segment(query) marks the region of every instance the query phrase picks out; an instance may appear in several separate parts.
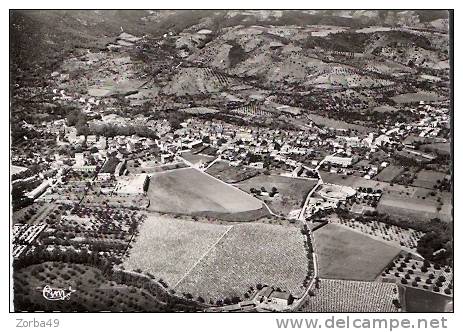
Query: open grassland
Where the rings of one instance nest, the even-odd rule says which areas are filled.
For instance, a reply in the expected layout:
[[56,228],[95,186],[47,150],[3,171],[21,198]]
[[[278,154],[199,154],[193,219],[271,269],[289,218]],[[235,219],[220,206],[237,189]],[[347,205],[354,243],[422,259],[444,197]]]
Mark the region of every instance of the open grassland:
[[301,296],[304,290],[302,286],[305,278],[308,274],[308,260],[305,249],[303,236],[298,228],[269,225],[257,223],[235,225],[218,243],[175,288],[176,291],[191,293],[194,297],[201,296],[207,301],[236,296],[241,297],[251,286],[255,287],[259,283],[281,288],[290,292],[296,297]]
[[230,183],[234,183],[242,181],[255,176],[259,174],[259,170],[253,168],[245,167],[241,167],[231,166],[228,162],[224,161],[218,161],[211,166],[207,169],[207,173],[225,182]]
[[378,276],[391,260],[399,254],[400,249],[386,244],[354,231],[348,229],[342,226],[334,224],[329,224],[313,232],[314,240],[314,249],[318,258],[318,264],[319,274],[321,278],[336,279],[373,281]]
[[251,188],[262,191],[262,187],[266,191],[264,192],[270,193],[275,186],[277,193],[274,197],[270,197],[269,195],[259,194],[256,197],[266,202],[273,211],[278,214],[287,215],[293,210],[300,209],[307,195],[317,182],[316,180],[303,179],[274,175],[261,175],[241,182],[236,186],[245,191],[251,193]]
[[398,298],[398,290],[396,285],[392,283],[368,282],[359,281],[337,280],[321,279],[319,282],[319,287],[314,289],[313,296],[309,296],[304,304],[299,309],[299,311],[306,312],[397,312],[398,310],[392,301]]
[[221,213],[236,213],[261,209],[262,204],[259,200],[234,187],[228,185],[204,173],[192,168],[180,169],[152,175],[148,192],[148,196],[150,200],[150,205],[149,209],[154,211],[189,214],[193,213],[210,211]]
[[126,269],[133,270],[139,269],[150,273],[158,278],[162,278],[170,286],[175,285],[214,244],[228,231],[231,226],[227,226],[196,222],[189,220],[177,220],[168,216],[154,215],[150,215],[140,228],[140,235],[136,238],[132,248],[129,253],[129,257],[123,264]]

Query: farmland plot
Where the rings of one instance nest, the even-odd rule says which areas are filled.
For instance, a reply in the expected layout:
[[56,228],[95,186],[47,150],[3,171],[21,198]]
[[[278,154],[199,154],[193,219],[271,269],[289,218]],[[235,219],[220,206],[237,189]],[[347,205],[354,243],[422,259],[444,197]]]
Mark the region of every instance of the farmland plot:
[[392,301],[398,298],[398,290],[396,285],[392,283],[366,282],[356,281],[338,280],[320,279],[319,288],[314,289],[314,296],[309,297],[299,310],[303,312],[398,312]]
[[153,174],[150,180],[150,185],[148,191],[148,196],[150,200],[150,205],[149,209],[153,211],[189,214],[208,211],[223,213],[236,213],[255,210],[259,210],[263,204],[257,199],[236,188],[228,185],[210,176],[195,169],[188,168],[186,169],[179,169],[163,173]]
[[228,232],[203,260],[198,263],[195,267],[174,289],[179,292],[187,292],[195,296],[201,296],[207,300],[214,300],[235,296],[242,296],[250,286],[254,287],[259,283],[281,288],[290,292],[296,297],[301,296],[304,290],[302,286],[305,278],[308,274],[308,260],[304,246],[303,236],[298,228],[253,223],[236,225]]
[[203,164],[207,164],[215,159],[215,157],[201,154],[195,154],[189,151],[181,153],[181,157],[183,158],[189,162],[193,164],[197,164],[201,163]]
[[239,167],[231,166],[228,162],[222,161],[218,161],[211,166],[207,169],[207,173],[219,179],[228,183],[234,183],[248,179],[253,177],[259,174],[259,170],[252,168],[248,168],[243,166]]
[[425,234],[421,232],[413,229],[399,227],[395,225],[391,225],[376,221],[364,222],[360,222],[353,219],[351,220],[345,220],[337,219],[335,222],[363,233],[371,237],[390,242],[392,245],[401,246],[409,249],[412,251],[416,252],[418,240]]
[[207,251],[212,246],[228,231],[230,226],[226,226],[202,223],[186,220],[177,220],[167,216],[160,216],[152,215],[140,226],[140,234],[136,239],[129,253],[129,257],[123,264],[126,269],[134,270],[140,269],[144,272],[149,272],[158,278],[162,278],[170,286],[175,285],[194,265]]
[[367,236],[335,224],[328,224],[313,233],[314,239],[314,249],[318,258],[318,262],[319,274],[321,278],[352,280],[358,280],[373,281],[378,276],[391,260],[399,254],[400,249],[373,239]]
[[[275,175],[261,175],[239,183],[237,186],[247,192],[251,192],[251,188],[260,190],[264,193],[270,193],[273,187],[278,191],[274,198],[267,195],[259,194],[256,196],[265,201],[275,213],[286,215],[293,210],[300,209],[307,195],[317,182],[316,180],[300,179]],[[264,188],[265,192],[261,190]]]
[[419,219],[425,221],[437,217],[444,221],[449,221],[452,219],[451,210],[451,203],[446,201],[439,212],[437,209],[438,203],[434,200],[428,199],[430,198],[425,199],[398,197],[391,195],[384,195],[379,202],[378,207],[378,213],[384,213],[402,218]]
[[382,274],[382,279],[390,281],[394,281],[408,287],[430,291],[444,295],[451,296],[453,293],[453,275],[452,268],[448,266],[442,266],[425,261],[416,259],[408,256],[401,255],[390,263]]
[[404,168],[400,166],[389,165],[379,173],[375,178],[379,181],[389,182],[391,181],[403,172]]
[[446,174],[444,173],[434,171],[426,170],[421,170],[417,175],[417,177],[413,183],[414,186],[422,187],[425,188],[432,189],[440,183],[445,178]]

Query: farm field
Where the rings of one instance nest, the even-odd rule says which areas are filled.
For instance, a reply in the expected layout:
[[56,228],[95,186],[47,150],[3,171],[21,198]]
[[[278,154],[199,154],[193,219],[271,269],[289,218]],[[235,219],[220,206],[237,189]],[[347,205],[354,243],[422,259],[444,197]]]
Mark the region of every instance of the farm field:
[[[439,192],[434,198],[431,195],[432,190],[425,188],[395,184],[392,185],[386,182],[371,180],[356,176],[349,176],[319,171],[324,182],[348,186],[354,188],[363,187],[367,188],[369,187],[375,190],[380,189],[384,192],[378,204],[378,212],[389,214],[402,218],[420,218],[425,220],[437,217],[446,221],[451,221],[451,196],[444,192]],[[441,211],[437,212],[438,200],[439,196],[442,201]]]
[[451,150],[451,146],[450,143],[432,143],[430,144],[425,144],[421,145],[420,149],[424,150],[428,150],[436,152],[438,154],[446,155],[450,155]]
[[191,220],[177,220],[170,216],[150,215],[140,228],[139,235],[132,244],[133,246],[129,253],[129,258],[124,261],[123,265],[126,269],[133,270],[139,269],[150,273],[158,278],[162,278],[170,286],[175,285],[194,265],[207,251],[211,247],[229,230],[231,226],[227,226],[195,222]]
[[304,304],[300,307],[298,311],[305,312],[397,312],[398,310],[392,301],[398,298],[398,291],[397,286],[393,283],[368,282],[360,281],[340,280],[320,279],[319,284],[319,288],[314,288],[314,296],[309,296]]
[[208,168],[206,172],[211,175],[225,182],[230,183],[234,183],[242,181],[260,174],[259,170],[251,168],[243,167],[237,167],[229,165],[229,163],[224,161],[218,161]]
[[446,296],[436,293],[426,291],[421,289],[406,287],[401,287],[401,289],[404,293],[405,303],[405,308],[407,312],[451,312],[453,309],[453,303],[452,299]]
[[199,295],[208,301],[237,296],[241,298],[250,286],[254,287],[259,283],[281,288],[290,292],[296,297],[301,296],[304,290],[302,286],[305,279],[308,274],[308,267],[309,263],[304,245],[304,238],[298,227],[277,226],[258,223],[248,223],[234,226],[209,253],[174,289],[179,292],[189,292],[195,297]]
[[309,119],[318,125],[323,125],[329,128],[342,129],[346,129],[346,130],[350,129],[360,131],[358,132],[366,133],[371,131],[371,128],[355,124],[353,124],[338,120],[314,114],[307,114],[308,119]]
[[184,112],[190,114],[206,114],[217,113],[221,111],[213,108],[203,107],[192,107],[190,108],[181,109],[178,111]]
[[373,281],[398,254],[401,250],[395,247],[373,239],[367,236],[348,229],[342,226],[330,223],[318,229],[313,233],[314,241],[313,246],[318,258],[318,264],[319,274],[321,278],[333,279],[356,280]]
[[260,199],[264,200],[275,213],[283,215],[288,215],[293,210],[300,209],[307,195],[313,187],[317,184],[317,180],[300,179],[275,175],[260,175],[236,184],[239,188],[251,194],[251,188],[258,190],[264,189],[269,194],[274,186],[277,190],[278,194],[273,197],[266,195],[255,195]]
[[411,229],[402,228],[395,225],[391,225],[376,221],[365,222],[361,222],[354,220],[344,220],[337,218],[335,222],[348,227],[357,230],[371,237],[391,242],[391,245],[395,245],[405,247],[413,251],[416,251],[418,241],[424,234],[424,233]]
[[451,268],[447,266],[440,266],[427,261],[419,260],[407,255],[401,255],[389,264],[381,276],[383,280],[392,281],[402,285],[414,288],[421,289],[440,294],[450,296],[453,294],[453,273]]
[[418,218],[423,220],[423,221],[432,219],[437,217],[444,221],[451,221],[452,217],[451,212],[451,205],[450,201],[444,203],[440,211],[437,211],[438,202],[429,198],[425,199],[403,197],[399,197],[390,195],[386,195],[381,198],[378,205],[378,212],[387,214],[403,218]]
[[438,95],[439,94],[433,92],[419,91],[420,92],[402,94],[392,97],[393,101],[399,104],[404,103],[416,103],[422,101],[436,101],[444,99],[443,97]]
[[236,188],[229,186],[210,176],[195,169],[189,168],[185,168],[162,173],[156,173],[151,176],[149,189],[147,194],[150,200],[150,204],[149,209],[153,211],[190,214],[209,211],[221,213],[236,213],[248,211],[257,210],[262,207],[262,203],[257,199]]
[[389,182],[391,181],[403,172],[404,168],[400,166],[389,165],[378,174],[375,179],[379,181]]
[[436,186],[445,178],[446,174],[444,173],[434,171],[426,170],[421,170],[417,175],[417,176],[413,183],[414,186],[426,188],[431,189],[435,186]]

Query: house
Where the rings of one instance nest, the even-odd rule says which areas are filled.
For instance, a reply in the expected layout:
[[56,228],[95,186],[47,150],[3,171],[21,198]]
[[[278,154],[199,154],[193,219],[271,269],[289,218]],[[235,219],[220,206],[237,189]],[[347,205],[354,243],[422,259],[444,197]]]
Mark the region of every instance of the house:
[[292,298],[291,294],[287,292],[275,291],[271,293],[270,299],[271,303],[278,305],[285,306],[286,306],[292,303]]
[[273,291],[273,288],[266,286],[260,290],[256,296],[256,298],[259,302],[263,303],[262,302],[268,301],[268,300],[270,296]]

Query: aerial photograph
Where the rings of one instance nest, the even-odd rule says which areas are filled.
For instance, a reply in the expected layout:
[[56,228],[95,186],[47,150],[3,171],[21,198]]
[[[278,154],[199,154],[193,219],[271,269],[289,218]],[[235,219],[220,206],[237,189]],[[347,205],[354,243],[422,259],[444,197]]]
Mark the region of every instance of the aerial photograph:
[[10,237],[10,313],[58,312],[233,313],[253,312],[340,313],[441,313],[454,311],[453,147],[453,10],[93,10],[9,10],[9,144],[10,212],[8,230]]

